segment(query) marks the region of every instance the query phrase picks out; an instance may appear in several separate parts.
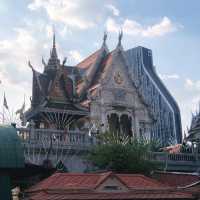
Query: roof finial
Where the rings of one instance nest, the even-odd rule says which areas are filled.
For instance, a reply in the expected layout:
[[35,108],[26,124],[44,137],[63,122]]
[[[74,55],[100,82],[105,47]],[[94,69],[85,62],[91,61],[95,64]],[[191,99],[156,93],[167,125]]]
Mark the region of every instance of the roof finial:
[[104,31],[103,41],[103,45],[107,44],[106,43],[107,37],[107,31]]
[[53,46],[51,51],[50,54],[51,57],[57,58],[56,44],[55,32],[55,28],[53,25]]
[[53,25],[53,48],[57,47],[56,46],[55,35],[55,27]]
[[28,65],[32,70],[33,72],[34,70],[34,69],[29,59],[28,64]]
[[123,36],[123,32],[122,28],[119,32],[118,41],[118,46],[121,46],[121,41]]

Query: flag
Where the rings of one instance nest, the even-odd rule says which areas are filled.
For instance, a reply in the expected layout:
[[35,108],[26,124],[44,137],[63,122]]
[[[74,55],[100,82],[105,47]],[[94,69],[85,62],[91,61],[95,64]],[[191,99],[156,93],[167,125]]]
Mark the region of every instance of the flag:
[[5,95],[5,92],[4,95],[3,106],[8,110],[9,109]]

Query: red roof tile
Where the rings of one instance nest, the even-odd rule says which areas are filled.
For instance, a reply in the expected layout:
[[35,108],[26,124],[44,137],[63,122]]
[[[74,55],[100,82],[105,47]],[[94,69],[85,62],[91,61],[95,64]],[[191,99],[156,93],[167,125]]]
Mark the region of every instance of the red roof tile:
[[94,86],[99,84],[101,79],[102,79],[106,76],[105,75],[109,68],[111,63],[112,63],[112,52],[110,52],[105,58],[101,64],[98,70],[95,75],[95,77],[92,82],[90,88],[93,88]]
[[88,69],[93,63],[94,65],[94,63],[96,60],[101,49],[98,50],[89,56],[78,64],[77,63],[77,67],[81,68],[82,69]]
[[121,180],[127,187],[132,188],[140,188],[144,189],[155,188],[162,188],[165,186],[162,184],[155,180],[142,175],[134,174],[131,175],[127,174],[113,174],[112,172],[108,172],[106,173],[97,174],[87,173],[56,173],[29,189],[29,191],[41,190],[48,189],[74,189],[72,188],[79,189],[83,188],[86,189],[92,189],[97,187],[102,182],[110,176],[117,176],[115,177]]
[[88,200],[94,200],[101,199],[99,200],[120,199],[194,199],[191,194],[182,192],[172,191],[167,190],[159,191],[146,191],[141,190],[141,191],[122,192],[118,193],[97,193],[99,192],[91,193],[93,192],[87,193],[75,193],[77,194],[71,193],[67,193],[63,191],[55,191],[41,192],[31,197],[30,200],[40,200],[38,199],[47,200]]
[[172,173],[168,172],[164,173],[162,172],[159,172],[155,173],[155,178],[159,181],[170,186],[172,186],[179,187],[188,185],[194,183],[198,181],[200,181],[200,177],[197,175],[182,173]]
[[143,188],[147,189],[148,188],[164,188],[165,186],[165,185],[159,182],[158,181],[151,178],[147,177],[143,175],[135,174],[134,175],[128,174],[117,174],[122,181],[130,188],[134,189]]
[[[71,200],[94,200],[125,199],[193,199],[192,194],[187,192],[188,193],[174,190],[173,188],[167,187],[163,184],[151,178],[149,178],[143,175],[135,174],[115,174],[111,172],[96,174],[82,173],[56,173],[51,176],[43,181],[27,190],[26,194],[28,194],[31,200],[41,199],[46,200],[57,200],[55,199],[64,200],[66,199]],[[100,192],[95,189],[103,183],[103,182],[110,177],[110,178],[114,177],[116,178],[129,188],[129,191],[117,192]]]

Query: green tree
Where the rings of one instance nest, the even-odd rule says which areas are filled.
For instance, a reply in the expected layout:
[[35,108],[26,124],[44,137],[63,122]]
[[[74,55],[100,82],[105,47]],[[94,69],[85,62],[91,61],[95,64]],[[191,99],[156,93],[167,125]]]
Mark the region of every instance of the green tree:
[[153,170],[157,169],[157,163],[153,162],[148,159],[148,152],[152,149],[150,148],[155,148],[155,143],[150,142],[142,138],[138,139],[138,138],[123,136],[120,134],[116,134],[108,132],[98,135],[99,145],[95,146],[90,152],[88,156],[89,161],[100,170],[110,170],[121,173],[140,173],[149,174]]

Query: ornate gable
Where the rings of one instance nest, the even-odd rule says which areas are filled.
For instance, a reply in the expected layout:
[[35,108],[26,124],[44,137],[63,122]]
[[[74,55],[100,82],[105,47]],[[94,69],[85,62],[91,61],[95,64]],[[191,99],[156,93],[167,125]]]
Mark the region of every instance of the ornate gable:
[[103,131],[109,129],[113,132],[119,132],[124,133],[130,135],[135,134],[149,138],[149,126],[153,123],[154,119],[150,109],[140,94],[138,90],[135,86],[129,74],[128,67],[124,54],[122,46],[118,45],[116,49],[112,52],[108,54],[100,66],[98,71],[96,72],[94,80],[90,86],[88,91],[89,93],[88,97],[90,102],[91,117],[96,125],[100,130],[102,126]]
[[59,66],[61,67],[57,70],[56,75],[54,79],[49,87],[49,98],[52,100],[63,102],[71,101],[73,98],[73,83],[72,79],[68,77],[66,71],[63,70],[63,66]]

